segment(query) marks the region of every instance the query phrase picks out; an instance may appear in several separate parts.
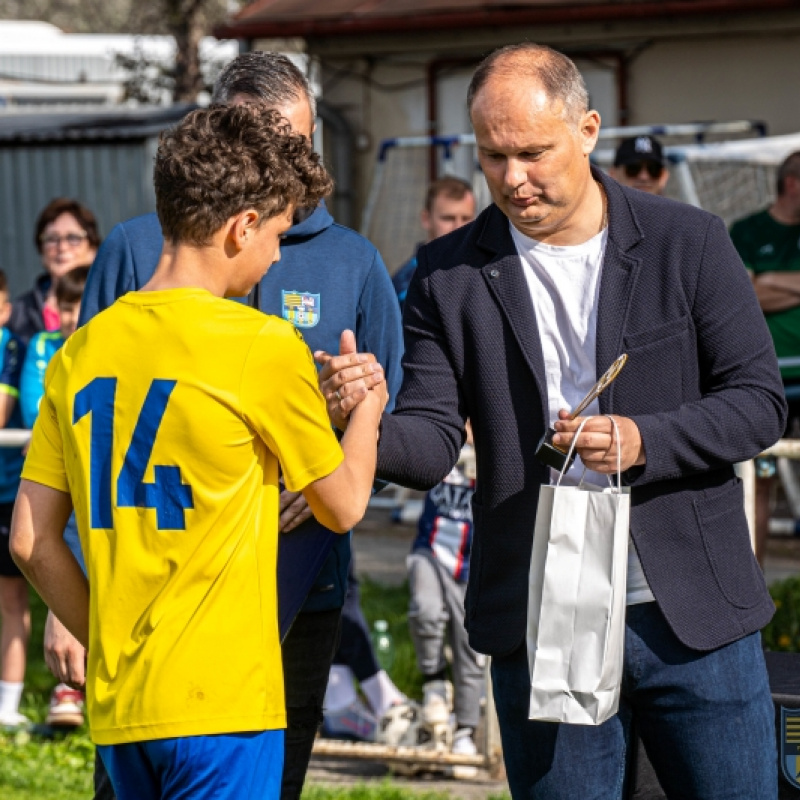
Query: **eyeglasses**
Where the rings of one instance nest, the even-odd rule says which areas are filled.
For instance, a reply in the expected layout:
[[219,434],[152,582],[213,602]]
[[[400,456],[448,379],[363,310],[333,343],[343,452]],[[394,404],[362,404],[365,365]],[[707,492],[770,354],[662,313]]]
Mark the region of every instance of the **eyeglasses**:
[[624,166],[625,173],[628,178],[634,178],[640,174],[642,168],[645,168],[652,179],[659,179],[662,175],[664,170],[664,166],[654,161],[644,161],[642,162],[629,163]]
[[88,238],[88,234],[84,232],[80,233],[71,233],[61,236],[53,234],[42,237],[40,241],[43,247],[48,248],[57,248],[63,242],[73,248],[77,247]]

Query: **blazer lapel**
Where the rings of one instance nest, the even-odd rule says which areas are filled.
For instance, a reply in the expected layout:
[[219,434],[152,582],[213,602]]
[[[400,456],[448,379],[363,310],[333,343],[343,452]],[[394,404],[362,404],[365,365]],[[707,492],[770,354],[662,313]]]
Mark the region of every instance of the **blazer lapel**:
[[[481,271],[490,290],[496,299],[522,351],[525,361],[533,374],[541,397],[547,398],[547,387],[543,355],[537,323],[528,285],[524,275],[521,261],[510,233],[508,220],[496,207],[492,206],[477,244],[494,254]],[[545,401],[543,408],[548,407]]]
[[[618,184],[597,170],[593,169],[595,179],[600,181],[606,193],[608,205],[609,232],[600,283],[596,338],[596,370],[598,379],[622,353],[622,345],[632,294],[638,276],[640,261],[626,252],[641,239],[642,235],[627,199]],[[601,413],[611,413],[613,409],[614,383],[599,398]]]

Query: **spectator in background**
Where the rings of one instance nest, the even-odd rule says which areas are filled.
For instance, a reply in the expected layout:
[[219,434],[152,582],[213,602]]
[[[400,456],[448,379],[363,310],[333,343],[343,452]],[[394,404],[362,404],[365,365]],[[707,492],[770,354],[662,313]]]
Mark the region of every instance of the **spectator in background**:
[[[756,294],[770,331],[778,358],[800,357],[800,150],[789,155],[777,169],[777,197],[771,206],[734,223],[730,231],[732,240],[751,276]],[[768,537],[769,501],[775,467],[773,458],[758,463],[760,476],[756,483],[756,552],[759,562],[763,562]],[[789,407],[786,435],[797,437],[800,423],[800,367],[783,367],[781,371]]]
[[648,135],[625,138],[620,143],[615,154],[612,176],[623,185],[661,196],[664,192],[669,176],[661,143],[655,137]]
[[[28,726],[31,722],[18,711],[24,684],[27,646],[30,634],[30,615],[27,582],[11,558],[9,548],[10,523],[22,465],[21,448],[0,448],[0,626],[0,728],[16,728]],[[0,427],[22,427],[18,401],[23,349],[21,343],[6,327],[12,311],[5,274],[0,270]]]
[[[59,331],[42,331],[33,336],[26,351],[20,378],[20,404],[23,426],[32,429],[38,415],[40,402],[45,390],[45,374],[51,359],[77,327],[82,297],[90,265],[76,266],[62,275],[57,282],[55,291],[60,323]],[[46,724],[56,727],[77,727],[84,723],[84,692],[60,682],[53,690],[51,694]],[[74,514],[71,514],[64,533],[64,537],[81,566],[85,570]],[[46,650],[46,659],[51,670],[50,655]]]
[[[431,183],[427,190],[424,208],[421,213],[421,224],[427,236],[426,241],[429,242],[454,230],[473,220],[476,214],[476,203],[471,184],[464,180],[453,176],[446,176]],[[392,282],[398,297],[402,310],[409,285],[417,266],[416,252],[410,259],[401,266],[392,278]]]
[[92,262],[101,241],[95,216],[90,210],[74,199],[56,198],[43,209],[37,220],[35,232],[35,245],[40,253],[45,272],[36,279],[33,288],[15,300],[9,327],[26,345],[33,335],[41,331],[58,331],[61,325],[57,305],[55,290],[58,279],[74,267]]
[[23,363],[21,379],[20,400],[23,424],[27,428],[32,428],[38,415],[40,401],[44,393],[44,380],[47,367],[52,357],[77,327],[83,291],[91,265],[83,265],[74,268],[64,274],[59,281],[55,291],[60,323],[59,329],[55,331],[42,331],[34,335],[28,346]]
[[[427,725],[450,725],[451,706],[455,712],[455,731],[452,743],[452,752],[459,755],[477,755],[474,735],[480,718],[480,701],[484,686],[483,671],[484,659],[470,647],[464,621],[464,601],[469,572],[473,525],[472,500],[475,489],[475,461],[471,425],[466,422],[467,439],[458,463],[443,481],[426,494],[423,512],[418,524],[418,533],[407,561],[410,594],[408,620],[419,669],[424,678],[422,720]],[[453,685],[446,678],[447,662],[445,651],[447,643],[451,650]],[[476,771],[473,767],[471,772],[456,773],[457,777],[472,777]]]

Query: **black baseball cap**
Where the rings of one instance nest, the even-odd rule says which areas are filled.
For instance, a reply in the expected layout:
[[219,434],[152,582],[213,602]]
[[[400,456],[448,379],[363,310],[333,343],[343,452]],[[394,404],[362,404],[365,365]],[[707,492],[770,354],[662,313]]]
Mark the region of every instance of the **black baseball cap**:
[[642,136],[630,137],[621,141],[616,151],[614,162],[615,167],[651,161],[663,166],[666,164],[662,146],[657,139],[649,135]]

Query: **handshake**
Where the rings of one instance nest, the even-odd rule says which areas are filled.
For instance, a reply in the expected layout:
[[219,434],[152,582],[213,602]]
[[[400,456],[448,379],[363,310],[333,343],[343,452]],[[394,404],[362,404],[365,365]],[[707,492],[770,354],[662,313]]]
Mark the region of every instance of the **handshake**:
[[389,398],[383,369],[372,354],[358,353],[354,333],[346,329],[340,336],[339,356],[335,356],[323,351],[315,351],[314,360],[323,367],[319,374],[319,388],[326,402],[328,414],[333,425],[342,430],[346,430],[350,414],[362,401],[379,402],[381,412],[385,407]]

